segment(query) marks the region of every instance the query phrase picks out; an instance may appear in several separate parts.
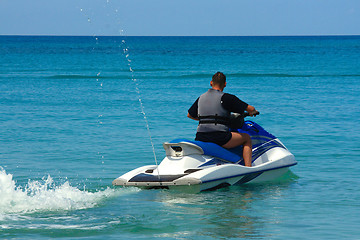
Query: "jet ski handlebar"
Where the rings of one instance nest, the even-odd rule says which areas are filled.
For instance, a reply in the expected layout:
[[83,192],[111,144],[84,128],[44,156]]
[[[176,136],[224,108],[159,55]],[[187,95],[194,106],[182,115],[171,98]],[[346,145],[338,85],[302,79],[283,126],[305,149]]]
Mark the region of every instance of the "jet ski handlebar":
[[[245,112],[242,114],[244,118],[248,116],[249,116],[251,115],[247,112]],[[256,116],[260,114],[260,112],[259,111],[255,111],[252,116]]]
[[[251,115],[247,112],[245,112],[241,114],[237,113],[232,113],[230,117],[230,122],[229,127],[233,129],[238,129],[242,127],[244,123],[244,118]],[[252,116],[256,116],[260,114],[260,112],[256,111],[252,114]]]

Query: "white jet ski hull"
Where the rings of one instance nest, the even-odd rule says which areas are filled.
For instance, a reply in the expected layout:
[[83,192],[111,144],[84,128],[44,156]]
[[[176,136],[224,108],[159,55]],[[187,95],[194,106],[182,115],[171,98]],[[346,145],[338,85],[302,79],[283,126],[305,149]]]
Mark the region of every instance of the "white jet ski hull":
[[[258,148],[266,149],[253,161],[252,167],[246,167],[238,163],[230,162],[227,155],[225,159],[221,159],[221,155],[215,157],[212,155],[205,155],[203,149],[190,141],[186,142],[164,143],[164,148],[168,154],[158,166],[154,165],[144,166],[133,170],[121,176],[113,181],[113,185],[122,186],[133,186],[151,189],[153,188],[184,189],[190,188],[196,192],[198,191],[211,190],[223,187],[253,182],[257,183],[276,180],[290,170],[288,168],[297,164],[294,155],[287,150],[278,139],[273,139],[253,150],[253,156]],[[214,143],[215,146],[210,146],[212,152],[223,148],[217,149]],[[269,148],[270,144],[273,147]]]

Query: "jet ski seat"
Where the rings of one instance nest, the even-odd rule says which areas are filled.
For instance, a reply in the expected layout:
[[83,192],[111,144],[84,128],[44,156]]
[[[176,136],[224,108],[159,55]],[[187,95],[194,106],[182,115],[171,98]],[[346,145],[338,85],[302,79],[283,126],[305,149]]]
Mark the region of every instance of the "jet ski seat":
[[233,153],[226,149],[214,143],[208,142],[197,141],[193,141],[186,139],[176,139],[169,142],[172,143],[189,143],[194,144],[201,148],[203,151],[205,156],[206,155],[212,156],[216,158],[217,158],[234,163],[238,163],[242,158],[243,157],[238,155],[234,153]]

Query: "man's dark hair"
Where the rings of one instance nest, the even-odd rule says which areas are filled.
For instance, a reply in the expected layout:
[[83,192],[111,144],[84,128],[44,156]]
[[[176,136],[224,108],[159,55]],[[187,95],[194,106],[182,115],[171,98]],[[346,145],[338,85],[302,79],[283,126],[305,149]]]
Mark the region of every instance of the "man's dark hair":
[[221,87],[224,87],[226,82],[226,77],[222,72],[218,72],[214,74],[212,78],[212,81],[214,85],[217,85]]

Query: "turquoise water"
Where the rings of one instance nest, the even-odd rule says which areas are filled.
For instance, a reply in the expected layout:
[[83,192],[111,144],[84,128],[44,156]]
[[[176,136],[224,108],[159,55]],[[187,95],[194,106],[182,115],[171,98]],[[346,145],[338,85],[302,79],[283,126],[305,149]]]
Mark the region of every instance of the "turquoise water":
[[[360,37],[115,37],[41,37],[1,36],[0,44],[0,239],[46,239],[50,238],[69,239],[272,239],[360,239],[359,225],[360,193],[358,172],[360,167],[359,123],[360,87]],[[279,182],[235,186],[214,191],[194,194],[164,190],[142,190],[135,188],[116,188],[111,185],[112,180],[126,172],[140,166],[154,163],[153,143],[157,160],[161,161],[165,154],[162,143],[179,137],[193,139],[197,123],[186,117],[187,110],[196,98],[208,88],[211,75],[219,70],[227,75],[228,85],[226,91],[255,106],[262,114],[253,119],[280,139],[296,157],[299,164],[292,168],[293,173]]]

